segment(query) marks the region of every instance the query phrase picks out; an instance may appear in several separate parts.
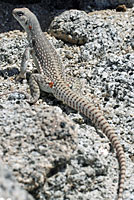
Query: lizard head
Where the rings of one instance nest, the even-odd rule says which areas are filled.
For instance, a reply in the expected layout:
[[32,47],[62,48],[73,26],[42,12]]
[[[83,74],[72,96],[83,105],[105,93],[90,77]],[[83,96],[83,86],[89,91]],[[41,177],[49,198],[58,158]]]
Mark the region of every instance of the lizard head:
[[15,8],[12,12],[12,13],[14,17],[20,24],[25,30],[28,34],[32,29],[35,29],[36,31],[41,28],[40,27],[40,26],[36,17],[28,8]]

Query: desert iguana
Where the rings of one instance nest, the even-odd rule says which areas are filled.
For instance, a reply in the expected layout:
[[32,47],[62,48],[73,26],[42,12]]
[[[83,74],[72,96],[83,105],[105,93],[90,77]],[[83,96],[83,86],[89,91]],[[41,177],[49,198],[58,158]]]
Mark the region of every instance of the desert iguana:
[[125,156],[124,151],[113,128],[111,127],[102,114],[99,109],[98,109],[92,104],[82,97],[73,92],[68,86],[63,76],[62,69],[62,63],[55,49],[51,44],[42,31],[39,23],[35,15],[27,8],[17,8],[13,10],[12,14],[23,27],[27,33],[27,37],[29,42],[29,47],[25,51],[23,56],[22,67],[21,65],[20,75],[22,76],[26,73],[27,62],[30,53],[32,55],[37,68],[38,72],[37,74],[31,74],[29,82],[29,85],[31,93],[29,101],[31,103],[35,103],[39,99],[40,95],[40,90],[51,93],[57,98],[69,106],[83,114],[89,118],[90,118],[93,123],[102,130],[102,131],[109,139],[112,144],[116,150],[119,162],[120,168],[120,174],[119,187],[118,200],[122,200],[122,195],[124,186],[126,169]]

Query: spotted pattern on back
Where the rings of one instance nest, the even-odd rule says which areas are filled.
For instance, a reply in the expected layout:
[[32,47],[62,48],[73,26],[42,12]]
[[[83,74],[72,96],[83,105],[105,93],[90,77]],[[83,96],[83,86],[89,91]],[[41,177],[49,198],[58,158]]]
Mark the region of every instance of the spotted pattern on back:
[[[25,8],[13,9],[13,14],[27,32],[30,45],[33,49],[33,53],[37,61],[39,70],[41,76],[37,78],[37,75],[32,75],[33,81],[30,82],[32,90],[37,89],[38,95],[33,91],[36,96],[39,96],[39,85],[41,85],[44,90],[50,90],[56,98],[64,102],[69,106],[82,113],[86,116],[91,119],[94,124],[101,129],[103,133],[107,136],[112,144],[116,150],[119,162],[120,168],[120,172],[119,191],[117,200],[122,200],[123,190],[124,186],[126,169],[125,156],[123,149],[114,130],[108,123],[105,118],[102,114],[99,109],[82,97],[73,92],[67,85],[64,81],[62,70],[62,63],[59,58],[54,48],[49,41],[42,31],[40,27],[39,23],[36,17],[29,9]],[[16,13],[20,11],[25,15],[22,18]],[[41,77],[47,77],[48,83],[46,88],[46,81],[43,82],[44,78]],[[33,98],[33,102],[37,101],[38,98]],[[49,83],[52,83],[52,89],[49,84]],[[35,88],[32,84],[36,84]],[[44,87],[42,86],[44,82]]]

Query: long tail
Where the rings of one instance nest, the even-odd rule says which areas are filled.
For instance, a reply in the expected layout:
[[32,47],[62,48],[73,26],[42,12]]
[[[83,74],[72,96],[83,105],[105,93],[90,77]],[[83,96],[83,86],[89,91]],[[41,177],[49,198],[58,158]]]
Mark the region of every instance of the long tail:
[[116,150],[120,167],[120,176],[119,185],[118,200],[122,200],[123,193],[124,187],[125,178],[126,168],[125,156],[123,148],[120,143],[116,134],[115,133],[114,129],[111,127],[105,118],[102,114],[100,110],[96,108],[93,104],[90,103],[85,99],[74,93],[64,82],[60,81],[56,84],[54,95],[56,98],[62,101],[69,106],[74,109],[78,111],[86,116],[91,119],[91,120],[95,125],[95,126],[99,127],[102,131],[108,138]]

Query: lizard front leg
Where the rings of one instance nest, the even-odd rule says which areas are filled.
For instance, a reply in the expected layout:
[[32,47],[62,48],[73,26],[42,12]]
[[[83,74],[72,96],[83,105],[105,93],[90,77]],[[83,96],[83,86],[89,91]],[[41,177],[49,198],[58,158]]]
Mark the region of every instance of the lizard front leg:
[[[28,82],[30,89],[30,94],[24,92],[20,92],[23,93],[26,97],[27,101],[31,104],[34,104],[39,99],[40,95],[40,90],[42,90],[49,93],[52,93],[52,89],[51,84],[52,83],[47,76],[43,75],[36,73],[38,74],[30,74],[29,79],[28,77]],[[28,62],[30,58],[30,53],[34,59],[34,61],[36,61],[35,57],[33,56],[33,52],[32,48],[28,47],[27,47],[24,52],[22,58],[22,60],[20,68],[20,73],[17,78],[17,80],[26,78],[26,71],[28,64]],[[36,63],[37,71],[38,69],[38,64],[39,63],[35,62]]]
[[16,79],[17,80],[26,78],[26,69],[28,65],[28,63],[30,56],[31,48],[29,47],[27,47],[24,52],[22,57],[22,61],[20,67],[20,72]]

